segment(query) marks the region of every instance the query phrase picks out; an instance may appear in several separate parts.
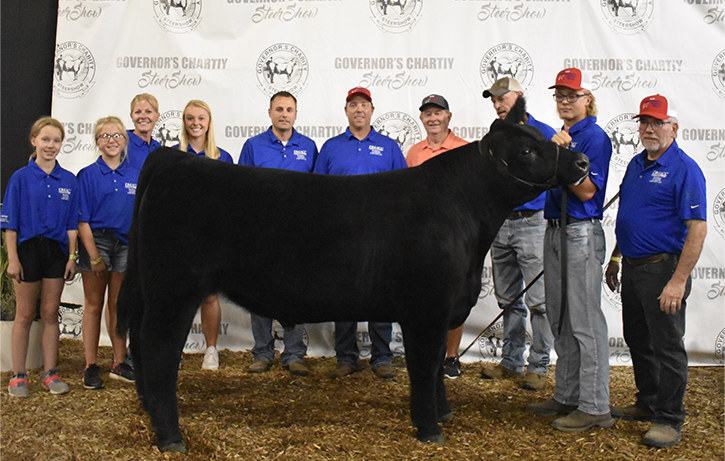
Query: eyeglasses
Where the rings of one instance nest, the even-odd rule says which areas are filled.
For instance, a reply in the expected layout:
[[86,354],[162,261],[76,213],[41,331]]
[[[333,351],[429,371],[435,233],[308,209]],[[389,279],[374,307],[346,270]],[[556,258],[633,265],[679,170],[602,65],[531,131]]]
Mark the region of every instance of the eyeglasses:
[[588,94],[570,94],[566,95],[560,94],[555,94],[554,93],[553,98],[556,102],[562,102],[565,100],[569,102],[570,103],[574,103],[581,97],[588,96]]
[[672,123],[664,121],[660,120],[656,120],[648,121],[639,120],[639,126],[641,129],[645,129],[649,126],[656,130],[662,128],[664,125]]
[[98,140],[102,140],[106,142],[107,142],[111,139],[113,139],[118,142],[119,141],[124,137],[121,133],[116,133],[112,135],[105,133],[95,138]]

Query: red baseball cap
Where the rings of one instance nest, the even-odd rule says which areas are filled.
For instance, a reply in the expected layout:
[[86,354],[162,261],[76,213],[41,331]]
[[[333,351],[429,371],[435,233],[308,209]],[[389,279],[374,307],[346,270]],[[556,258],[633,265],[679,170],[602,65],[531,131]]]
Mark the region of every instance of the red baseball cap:
[[590,90],[590,86],[588,78],[586,78],[580,70],[576,68],[568,68],[559,72],[557,76],[555,85],[548,88],[553,89],[557,87],[566,87],[575,90]]
[[633,117],[636,118],[643,116],[648,116],[662,120],[672,117],[676,117],[676,113],[673,107],[669,103],[666,97],[659,94],[646,97],[641,101],[639,113]]
[[368,101],[372,102],[371,92],[366,88],[362,87],[356,87],[349,90],[347,95],[346,102],[349,102],[352,98],[354,96],[359,94],[366,98]]

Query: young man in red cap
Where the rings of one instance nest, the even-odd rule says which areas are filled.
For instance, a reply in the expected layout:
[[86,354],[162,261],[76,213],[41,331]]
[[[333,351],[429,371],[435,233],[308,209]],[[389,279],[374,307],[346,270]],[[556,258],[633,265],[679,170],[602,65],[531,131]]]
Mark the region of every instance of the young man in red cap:
[[555,340],[554,344],[557,355],[555,374],[556,383],[554,396],[546,401],[529,405],[529,410],[542,416],[567,415],[554,421],[552,425],[556,429],[569,432],[585,431],[593,427],[610,428],[614,423],[609,406],[609,349],[606,319],[601,308],[601,286],[605,253],[605,241],[601,221],[612,148],[611,141],[602,128],[596,124],[597,111],[595,98],[590,90],[588,81],[578,68],[566,68],[559,73],[553,88],[558,113],[563,122],[563,129],[552,137],[552,141],[563,147],[584,153],[590,160],[590,173],[580,183],[551,190],[546,192],[545,215],[547,222],[544,245],[545,295],[549,321]]
[[612,407],[612,416],[626,420],[650,421],[654,424],[641,440],[646,446],[671,447],[678,443],[685,418],[684,398],[688,373],[688,360],[684,345],[686,301],[691,289],[691,273],[699,258],[707,231],[706,218],[706,182],[700,167],[679,148],[675,139],[679,127],[675,111],[664,96],[658,94],[642,99],[638,115],[640,140],[646,149],[630,161],[620,188],[620,198],[616,228],[617,243],[606,271],[606,282],[610,289],[616,290],[620,262],[622,266],[621,296],[624,337],[630,349],[638,392],[635,404],[625,407]]
[[[435,156],[452,149],[468,144],[468,142],[457,136],[448,128],[452,117],[447,100],[443,96],[436,94],[430,94],[423,99],[420,108],[420,119],[427,134],[426,139],[410,147],[407,154],[406,161],[409,167],[417,166]],[[451,379],[459,377],[461,373],[461,367],[458,357],[458,351],[464,326],[448,331],[448,342],[446,359],[444,365],[444,376]]]
[[[377,132],[370,124],[374,108],[370,91],[363,87],[355,87],[348,91],[344,110],[350,124],[345,132],[326,141],[320,151],[313,171],[317,173],[339,175],[356,175],[389,171],[407,167],[405,159],[396,141]],[[340,378],[359,371],[359,351],[357,343],[357,322],[335,322],[335,345],[338,368],[332,372],[331,377]],[[391,364],[392,354],[389,346],[392,334],[392,324],[385,322],[368,322],[368,330],[372,343],[370,366],[377,376],[384,379],[394,378],[397,373]]]

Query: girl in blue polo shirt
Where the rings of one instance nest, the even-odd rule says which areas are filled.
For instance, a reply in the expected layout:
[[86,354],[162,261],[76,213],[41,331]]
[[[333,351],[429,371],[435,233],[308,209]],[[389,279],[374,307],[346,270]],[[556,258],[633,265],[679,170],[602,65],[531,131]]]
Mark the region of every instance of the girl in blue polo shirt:
[[96,162],[82,169],[78,174],[80,193],[80,209],[78,229],[81,240],[78,267],[82,274],[85,302],[85,307],[82,326],[86,365],[83,384],[86,389],[100,389],[104,386],[100,374],[101,370],[97,363],[97,355],[100,333],[100,326],[106,289],[108,293],[106,324],[113,351],[113,361],[109,377],[127,382],[134,382],[134,371],[125,361],[126,351],[126,341],[116,333],[116,310],[117,298],[126,267],[128,248],[127,236],[131,223],[139,170],[131,164],[127,155],[128,135],[119,117],[110,116],[97,120],[95,128],[95,139],[100,154]]
[[[190,100],[183,110],[183,123],[179,145],[174,147],[189,152],[201,157],[220,160],[229,163],[233,163],[230,154],[216,145],[214,135],[211,110],[208,104],[200,100]],[[217,370],[219,365],[218,359],[217,340],[219,327],[221,320],[221,310],[217,295],[211,295],[201,304],[201,323],[207,346],[206,352],[202,365],[202,369]]]
[[59,305],[65,280],[71,280],[75,275],[78,199],[77,181],[74,175],[61,167],[56,160],[65,135],[62,123],[50,117],[43,117],[35,122],[31,129],[30,141],[35,150],[28,165],[15,172],[9,180],[0,215],[0,227],[5,230],[8,256],[8,275],[12,278],[16,297],[16,315],[12,331],[11,346],[14,376],[10,380],[8,391],[12,397],[29,397],[28,379],[25,366],[31,325],[36,313],[36,303],[40,291],[40,312],[42,327],[42,345],[45,373],[42,378],[42,385],[55,395],[68,393],[70,387],[59,378],[56,368],[59,339]]

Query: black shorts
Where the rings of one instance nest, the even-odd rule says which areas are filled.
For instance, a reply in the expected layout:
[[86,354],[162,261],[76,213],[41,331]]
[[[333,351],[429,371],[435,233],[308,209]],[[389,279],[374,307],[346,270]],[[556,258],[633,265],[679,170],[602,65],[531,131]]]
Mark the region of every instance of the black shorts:
[[22,266],[23,272],[22,281],[30,283],[40,281],[43,279],[51,279],[64,278],[68,257],[62,249],[59,241],[43,237],[35,237],[25,241],[18,248],[18,257]]

